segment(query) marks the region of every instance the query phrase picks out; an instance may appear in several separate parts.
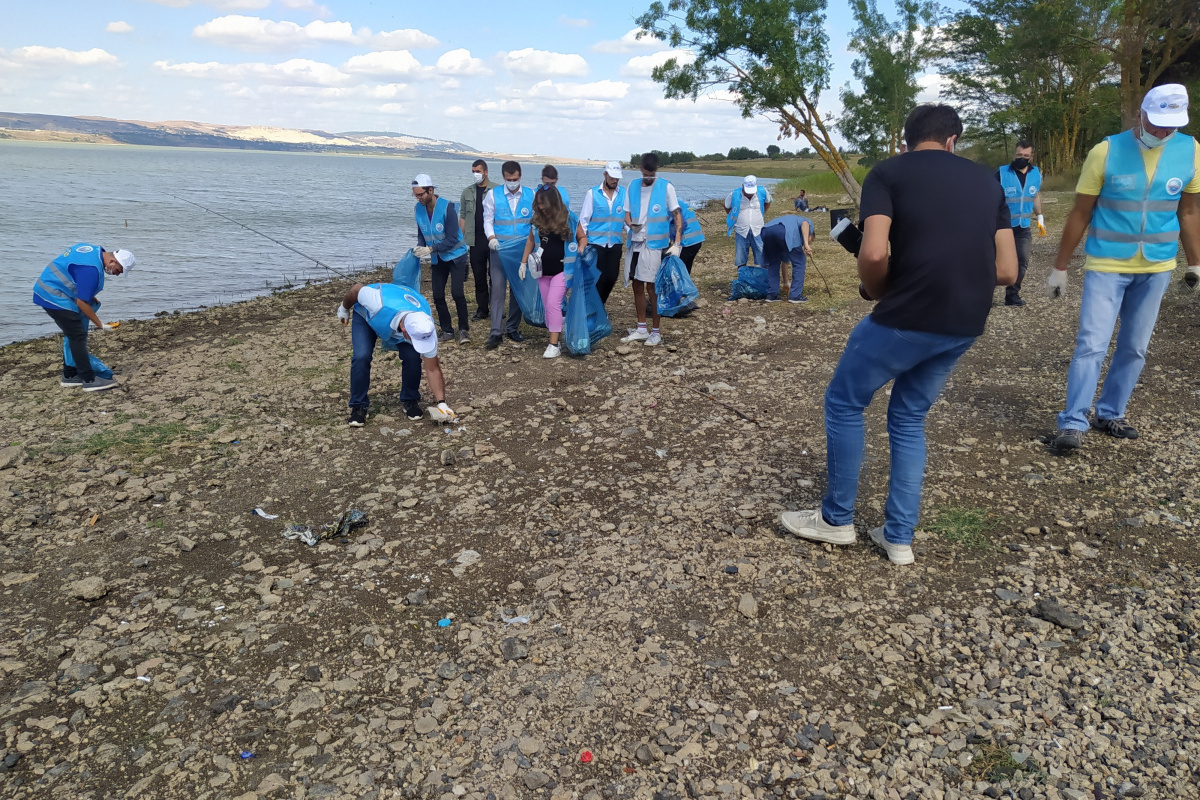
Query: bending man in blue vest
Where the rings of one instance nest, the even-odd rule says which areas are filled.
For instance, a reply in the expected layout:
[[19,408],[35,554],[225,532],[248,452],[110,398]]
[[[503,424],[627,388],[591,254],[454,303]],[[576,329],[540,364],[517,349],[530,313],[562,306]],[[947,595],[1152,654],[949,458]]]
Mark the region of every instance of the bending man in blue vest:
[[724,202],[727,213],[727,235],[735,235],[735,267],[747,266],[749,252],[753,253],[755,266],[763,266],[761,231],[765,223],[765,217],[773,199],[767,188],[758,186],[756,176],[750,175],[744,178],[741,189],[730,193]]
[[767,302],[779,302],[779,296],[782,260],[787,259],[791,265],[792,273],[788,302],[795,304],[805,303],[809,300],[803,295],[803,290],[806,267],[806,256],[811,254],[811,244],[814,228],[811,219],[794,215],[782,215],[764,226],[761,233],[764,260],[768,273],[768,283]]
[[366,285],[354,284],[337,307],[337,318],[344,324],[351,324],[353,350],[350,379],[350,427],[363,427],[369,406],[370,371],[376,342],[381,341],[384,349],[397,352],[402,367],[400,401],[409,420],[423,417],[419,403],[422,368],[427,372],[431,390],[438,405],[429,409],[430,416],[439,421],[453,420],[455,414],[445,402],[445,382],[437,355],[438,339],[428,303],[414,288],[388,283]]
[[446,280],[451,280],[451,291],[455,304],[459,323],[458,342],[464,344],[470,342],[468,308],[464,287],[469,267],[468,248],[464,241],[454,204],[437,195],[430,176],[423,173],[417,175],[412,183],[412,192],[417,201],[415,215],[418,231],[418,245],[413,251],[421,260],[431,263],[431,283],[433,299],[443,333],[439,340],[444,342],[454,340],[454,328],[445,297]]
[[1016,145],[1012,162],[999,168],[996,175],[1005,193],[1018,255],[1018,278],[1015,284],[1005,288],[1005,305],[1023,307],[1025,302],[1019,295],[1031,251],[1032,227],[1035,219],[1041,235],[1045,235],[1045,229],[1040,190],[1041,174],[1039,169],[1032,165],[1033,153],[1032,143],[1026,140],[1019,140]]
[[[1151,89],[1143,100],[1137,126],[1107,138],[1089,152],[1077,185],[1075,203],[1067,219],[1048,286],[1051,298],[1066,294],[1067,270],[1075,247],[1087,231],[1085,273],[1076,348],[1068,371],[1066,407],[1057,417],[1058,434],[1052,446],[1060,454],[1080,448],[1088,426],[1117,438],[1136,439],[1139,432],[1125,420],[1126,407],[1142,370],[1161,301],[1170,280],[1180,241],[1189,263],[1185,276],[1200,274],[1200,144],[1177,129],[1188,123],[1186,88],[1173,83]],[[1118,318],[1121,323],[1112,360],[1092,416],[1089,420],[1100,372]]]
[[[681,243],[683,224],[680,208],[674,187],[668,180],[656,178],[660,159],[654,152],[642,154],[641,163],[642,179],[633,183],[628,189],[625,222],[630,231],[625,259],[625,286],[632,282],[638,328],[620,341],[628,343],[641,341],[645,346],[655,346],[661,343],[660,322],[655,291],[655,283],[662,260],[666,255],[679,256],[682,251]],[[651,310],[652,328],[647,332],[647,304]],[[675,220],[675,235],[671,238],[670,218]]]
[[65,388],[80,387],[87,392],[106,391],[119,385],[114,379],[96,376],[87,346],[89,320],[98,332],[116,327],[103,324],[96,313],[101,304],[97,297],[105,284],[105,276],[121,276],[135,265],[134,255],[128,250],[107,251],[96,245],[80,243],[69,248],[53,260],[42,272],[34,285],[33,302],[42,307],[63,332],[73,364],[69,364],[65,356],[61,384]]
[[[490,260],[490,334],[486,344],[487,350],[494,350],[501,344],[503,335],[507,335],[512,341],[520,342],[525,339],[518,329],[521,319],[521,311],[509,284],[498,252],[502,242],[516,241],[523,244],[528,236],[532,220],[534,191],[521,185],[522,169],[518,162],[509,160],[502,164],[503,186],[498,186],[483,196],[483,226],[492,254]],[[507,321],[504,317],[504,302],[507,293],[509,308]]]

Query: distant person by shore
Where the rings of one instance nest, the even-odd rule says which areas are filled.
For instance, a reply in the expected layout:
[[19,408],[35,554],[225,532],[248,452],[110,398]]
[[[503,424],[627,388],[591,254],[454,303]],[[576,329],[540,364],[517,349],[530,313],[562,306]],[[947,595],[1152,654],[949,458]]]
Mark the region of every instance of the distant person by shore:
[[809,205],[806,196],[806,190],[801,189],[798,195],[793,198],[794,208],[797,211],[809,211]]

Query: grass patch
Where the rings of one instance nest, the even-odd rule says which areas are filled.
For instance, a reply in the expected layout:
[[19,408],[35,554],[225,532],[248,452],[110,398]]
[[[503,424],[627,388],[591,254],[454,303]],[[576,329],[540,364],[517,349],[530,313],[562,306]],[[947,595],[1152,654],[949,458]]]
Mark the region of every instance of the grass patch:
[[1046,775],[1037,763],[1029,759],[1024,764],[1017,762],[1007,747],[993,743],[986,743],[979,746],[971,763],[964,771],[965,775],[975,780],[982,780],[994,783],[1012,779],[1019,771],[1035,778],[1038,783],[1044,782]]
[[992,546],[986,536],[991,527],[990,516],[985,509],[960,508],[950,507],[939,510],[932,522],[923,526],[926,530],[939,535],[946,540],[970,548],[987,549]]
[[243,373],[247,372],[247,366],[240,362],[234,360],[226,363],[224,366],[229,370],[234,372]]
[[183,422],[169,422],[171,423],[134,425],[130,430],[110,430],[99,432],[79,441],[59,443],[53,451],[65,455],[80,453],[95,455],[119,453],[137,456],[147,456],[155,453],[167,446],[194,442],[220,427],[217,422],[209,422],[196,431]]
[[[783,198],[789,198],[798,194],[800,189],[804,189],[809,194],[831,194],[840,195],[844,194],[844,190],[838,177],[832,171],[826,170],[819,172],[815,172],[811,175],[803,174],[793,177],[771,187],[773,195]],[[851,172],[861,186],[869,170],[865,167],[851,167]]]

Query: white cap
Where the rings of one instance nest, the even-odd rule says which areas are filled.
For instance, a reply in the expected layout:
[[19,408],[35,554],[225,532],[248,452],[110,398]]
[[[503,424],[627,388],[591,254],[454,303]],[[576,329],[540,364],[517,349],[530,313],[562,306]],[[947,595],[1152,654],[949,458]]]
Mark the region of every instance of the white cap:
[[416,351],[423,356],[432,356],[437,351],[437,339],[435,326],[431,316],[418,310],[402,315],[397,315],[394,324],[398,327],[402,322],[404,327],[406,336]]
[[742,186],[744,191],[754,191],[757,187],[757,178],[753,175],[748,175],[743,180]]
[[619,161],[609,161],[605,166],[604,173],[610,177],[618,180],[622,180],[623,174]]
[[120,249],[114,252],[114,256],[120,265],[122,266],[123,272],[127,272],[137,263],[134,254],[130,251],[124,249]]
[[434,186],[432,180],[428,174],[420,173],[412,180],[412,188],[433,188]]
[[1188,125],[1188,97],[1186,88],[1179,84],[1165,84],[1153,88],[1146,94],[1140,108],[1146,113],[1149,123],[1158,127],[1177,128]]

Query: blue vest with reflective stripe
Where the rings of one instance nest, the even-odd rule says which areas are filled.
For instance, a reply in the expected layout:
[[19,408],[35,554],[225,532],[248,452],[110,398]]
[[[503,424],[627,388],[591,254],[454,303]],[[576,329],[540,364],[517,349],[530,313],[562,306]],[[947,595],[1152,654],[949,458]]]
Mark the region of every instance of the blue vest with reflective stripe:
[[[104,287],[106,274],[103,268],[102,247],[81,242],[73,246],[54,259],[42,272],[35,283],[34,295],[44,301],[58,308],[70,311],[78,311],[77,298],[77,288],[68,271],[71,266],[85,266],[95,268],[99,277],[97,295]],[[92,309],[98,309],[100,305],[98,299],[91,302]]]
[[[731,204],[730,212],[727,216],[727,235],[733,234],[737,218],[740,212],[742,200],[745,196],[745,191],[739,188],[734,194]],[[759,186],[756,190],[756,197],[760,211],[765,217],[766,191],[765,187]]]
[[528,238],[533,214],[534,191],[527,187],[521,187],[521,197],[518,203],[515,217],[510,209],[505,186],[498,186],[492,190],[494,207],[493,228],[496,238],[501,241]]
[[382,308],[372,316],[361,304],[355,304],[355,311],[363,317],[379,337],[385,350],[395,350],[398,344],[407,340],[400,332],[392,329],[392,320],[399,314],[421,311],[432,316],[429,304],[418,291],[413,288],[387,283],[370,285],[369,288],[374,288],[380,291],[382,302]]
[[[684,247],[704,242],[705,238],[698,219],[693,211],[687,203],[680,201],[680,209],[684,223],[684,228],[681,243]],[[675,236],[675,222],[672,214],[670,225],[670,237],[673,242]]]
[[[428,246],[441,243],[445,238],[445,217],[449,203],[443,197],[438,197],[431,219],[426,207],[422,203],[417,203],[415,209],[415,216],[417,224],[421,231]],[[453,261],[467,254],[468,250],[462,239],[462,232],[460,228],[456,241],[458,245],[451,250],[443,253],[434,252],[431,256],[432,263]]]
[[567,272],[569,266],[572,270],[573,269],[579,254],[577,240],[575,235],[578,227],[578,216],[573,212],[569,212],[569,224],[570,234],[564,243],[564,255],[563,262],[564,274],[571,274]]
[[1037,166],[1030,167],[1025,176],[1024,187],[1017,173],[1010,165],[1003,165],[998,171],[1010,214],[1012,227],[1028,228],[1031,224],[1035,197],[1040,189],[1041,175]]
[[[666,249],[670,244],[670,217],[672,216],[667,207],[667,189],[669,182],[662,178],[657,178],[651,188],[648,211],[645,226],[647,246],[651,249]],[[640,204],[644,186],[637,191],[627,192],[630,218],[636,223],[642,214]]]
[[1148,261],[1159,262],[1174,259],[1178,248],[1179,226],[1176,214],[1180,195],[1195,173],[1195,139],[1178,132],[1165,143],[1154,174],[1148,181],[1141,147],[1131,130],[1107,138],[1109,149],[1105,164],[1104,183],[1091,218],[1085,249],[1086,254],[1099,258],[1132,259],[1140,250]]
[[623,186],[617,186],[610,213],[608,199],[601,186],[592,187],[592,213],[587,234],[589,243],[604,247],[615,245],[621,243],[624,229],[624,216],[628,190]]
[[555,188],[557,188],[565,207],[566,205],[569,209],[570,202],[569,195],[566,189],[559,185],[555,184]]

